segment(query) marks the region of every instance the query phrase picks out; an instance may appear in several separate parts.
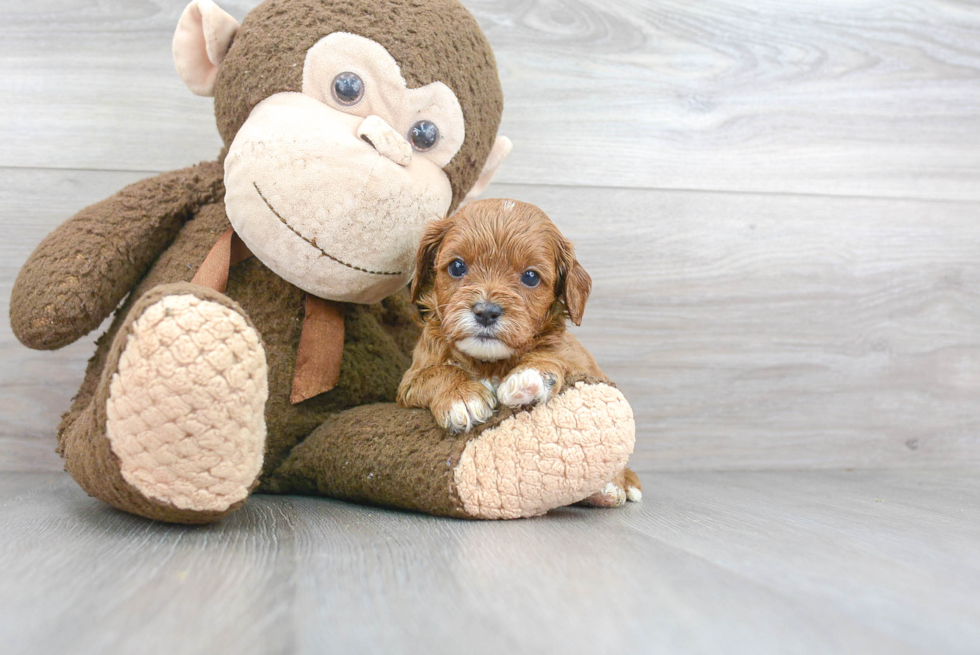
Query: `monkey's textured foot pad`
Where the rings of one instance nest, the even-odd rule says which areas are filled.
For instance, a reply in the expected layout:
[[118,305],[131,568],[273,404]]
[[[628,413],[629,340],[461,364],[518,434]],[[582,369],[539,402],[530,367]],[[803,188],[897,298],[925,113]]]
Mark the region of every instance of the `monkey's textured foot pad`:
[[507,519],[542,515],[550,509],[578,502],[598,492],[625,467],[635,443],[635,425],[631,407],[619,391],[610,385],[580,382],[545,404],[511,417],[467,444],[454,473],[457,495],[466,513],[476,518]]
[[148,307],[133,323],[116,373],[112,377],[106,408],[106,431],[113,453],[118,457],[123,478],[145,496],[180,508],[201,511],[223,511],[247,496],[262,467],[265,438],[264,408],[268,393],[266,357],[258,335],[241,314],[224,305],[188,294],[166,296]]

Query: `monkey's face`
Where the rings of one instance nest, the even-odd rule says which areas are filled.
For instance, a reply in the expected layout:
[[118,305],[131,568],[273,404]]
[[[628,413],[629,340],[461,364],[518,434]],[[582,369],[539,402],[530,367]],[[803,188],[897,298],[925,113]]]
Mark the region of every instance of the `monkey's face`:
[[423,4],[382,0],[266,0],[249,14],[243,26],[209,0],[192,0],[183,14],[174,39],[175,64],[182,78],[195,93],[214,96],[218,126],[229,148],[225,162],[226,211],[233,228],[258,259],[287,281],[317,296],[337,301],[375,303],[407,284],[423,226],[444,216],[468,194],[485,188],[511,145],[504,136],[493,141],[500,115],[499,83],[491,51],[474,20],[456,0],[430,0]]
[[407,283],[411,273],[414,254],[425,223],[445,216],[453,199],[450,183],[443,169],[459,149],[465,136],[462,111],[453,92],[440,82],[409,90],[395,61],[382,46],[364,37],[334,32],[309,49],[304,70],[302,93],[285,92],[270,96],[255,107],[231,145],[225,162],[226,210],[236,232],[261,261],[286,280],[315,295],[335,300],[368,303],[379,301]]

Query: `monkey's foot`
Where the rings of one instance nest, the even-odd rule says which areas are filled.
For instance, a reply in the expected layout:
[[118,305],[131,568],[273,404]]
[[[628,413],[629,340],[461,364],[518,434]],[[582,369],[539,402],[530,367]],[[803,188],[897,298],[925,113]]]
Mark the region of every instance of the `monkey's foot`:
[[266,359],[259,336],[242,314],[229,305],[192,292],[196,287],[183,284],[184,294],[165,295],[145,308],[128,326],[128,336],[109,386],[106,404],[106,434],[124,480],[151,501],[194,512],[223,512],[247,497],[263,464],[265,433],[264,408],[268,393]]
[[621,393],[609,384],[580,382],[555,397],[546,404],[510,417],[497,426],[486,430],[467,444],[454,471],[455,490],[464,512],[472,518],[505,519],[542,515],[550,509],[575,503],[599,493],[608,482],[624,469],[635,442],[635,426],[631,408]]

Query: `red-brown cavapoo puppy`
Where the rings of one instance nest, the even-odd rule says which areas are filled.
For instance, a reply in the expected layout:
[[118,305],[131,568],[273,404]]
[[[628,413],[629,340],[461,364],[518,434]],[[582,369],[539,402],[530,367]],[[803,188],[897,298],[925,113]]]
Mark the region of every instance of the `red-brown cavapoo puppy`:
[[[567,318],[579,326],[591,287],[591,278],[575,258],[572,245],[541,210],[530,204],[509,200],[490,199],[471,203],[452,216],[429,224],[422,238],[411,289],[413,301],[419,303],[426,321],[411,364],[399,387],[398,401],[402,406],[429,408],[441,426],[460,433],[492,417],[497,402],[513,408],[545,402],[562,387],[566,376],[580,373],[606,380],[591,354],[565,329]],[[588,500],[595,505],[617,505],[640,498],[640,482],[628,468],[600,493]]]

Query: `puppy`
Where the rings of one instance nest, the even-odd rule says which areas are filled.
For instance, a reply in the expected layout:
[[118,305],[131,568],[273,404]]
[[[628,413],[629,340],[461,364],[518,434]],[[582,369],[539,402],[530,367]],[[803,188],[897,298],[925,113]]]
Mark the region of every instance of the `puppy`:
[[[429,408],[440,425],[455,432],[466,431],[490,418],[497,404],[516,407],[546,402],[554,392],[560,391],[568,374],[584,374],[607,380],[590,354],[565,328],[567,318],[579,326],[591,288],[591,278],[575,258],[572,245],[541,210],[532,205],[511,200],[487,200],[470,203],[453,216],[431,224],[423,234],[410,293],[423,312],[424,327],[413,356],[413,362],[399,386],[398,401],[401,406]],[[636,474],[627,467],[597,492],[580,504],[611,508],[642,500],[642,487]]]
[[565,377],[573,373],[606,379],[589,352],[565,329],[567,318],[579,326],[591,287],[591,278],[575,258],[573,248],[547,216],[535,206],[511,200],[490,199],[471,203],[449,218],[429,224],[422,238],[410,293],[423,312],[424,326],[410,367],[399,386],[398,401],[401,406],[429,408],[440,425],[455,432],[466,431],[492,417],[497,402],[513,408],[544,402],[563,387]]

